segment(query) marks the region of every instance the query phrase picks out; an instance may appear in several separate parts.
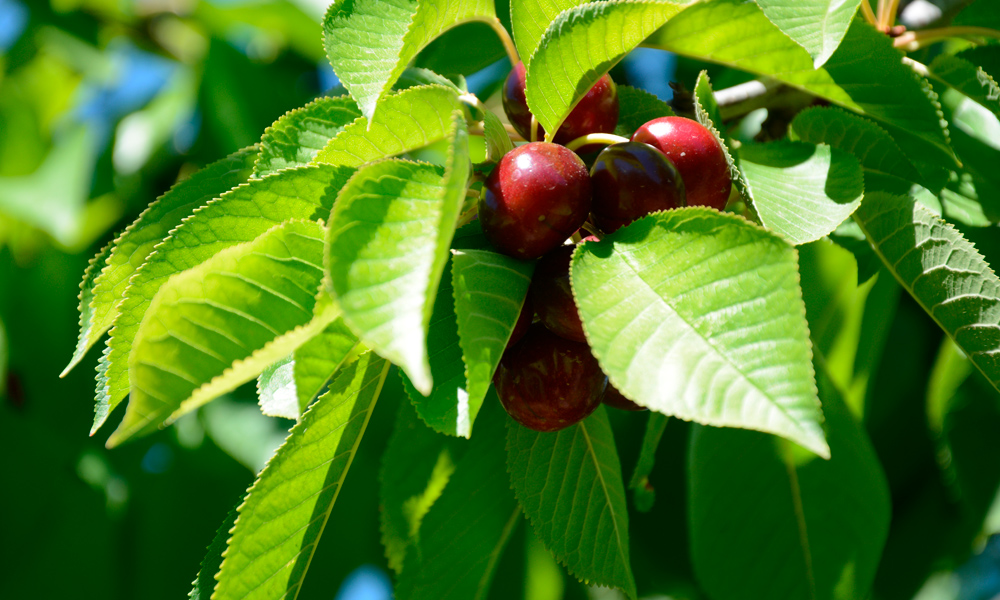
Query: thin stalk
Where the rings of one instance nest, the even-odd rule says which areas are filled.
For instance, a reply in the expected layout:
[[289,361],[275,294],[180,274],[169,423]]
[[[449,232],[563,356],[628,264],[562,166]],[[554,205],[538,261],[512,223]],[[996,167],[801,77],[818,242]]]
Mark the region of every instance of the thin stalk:
[[908,31],[895,38],[894,46],[905,51],[913,51],[936,42],[951,38],[988,38],[1000,40],[1000,31],[988,28],[969,26],[957,26],[915,31]]
[[898,9],[899,0],[886,0],[885,5],[885,11],[880,16],[880,24],[884,31],[888,32],[891,27],[895,24],[896,16]]
[[629,142],[628,138],[608,133],[592,133],[577,138],[566,144],[566,148],[574,151],[585,145],[596,144],[608,145],[625,142]]
[[539,124],[535,116],[532,114],[530,124],[530,142],[534,142],[538,141]]
[[461,94],[457,98],[466,104],[475,108],[483,113],[488,112],[488,109],[478,97],[474,94],[471,93]]
[[884,24],[885,16],[886,4],[886,0],[878,0],[877,4],[876,13],[876,18],[877,20],[876,27],[884,32],[886,29]]
[[861,6],[861,11],[866,21],[873,26],[877,26],[877,21],[876,17],[871,8],[870,4],[868,0],[861,0],[860,4]]

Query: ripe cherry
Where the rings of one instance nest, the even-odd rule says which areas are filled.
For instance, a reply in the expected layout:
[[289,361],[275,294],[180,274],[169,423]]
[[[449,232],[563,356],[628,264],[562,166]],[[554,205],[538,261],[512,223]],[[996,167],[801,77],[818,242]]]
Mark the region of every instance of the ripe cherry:
[[576,154],[564,147],[556,144],[537,142],[522,145],[504,155],[485,183],[483,194],[479,200],[478,215],[484,233],[489,241],[507,255],[522,259],[538,258],[559,245],[583,225],[591,208],[591,185],[586,166]]
[[578,342],[587,342],[570,285],[570,263],[575,246],[563,245],[549,252],[538,261],[533,275],[529,294],[541,322],[552,332],[564,338]]
[[641,217],[653,212],[681,207],[685,205],[685,188],[677,169],[663,153],[648,144],[632,142],[609,145],[597,157],[590,171],[592,187],[592,211],[596,225],[608,234]]
[[523,425],[537,431],[555,431],[579,422],[593,412],[600,403],[605,390],[607,379],[586,344],[569,341],[552,333],[536,322],[522,340],[502,357],[494,378],[496,389],[502,404],[510,416]]
[[635,403],[627,398],[609,382],[606,388],[602,401],[606,405],[622,410],[629,411],[643,411],[648,409]]
[[720,143],[710,131],[696,121],[680,117],[661,117],[645,123],[632,136],[631,140],[648,144],[663,152],[676,167],[684,183],[687,206],[701,205],[723,210],[729,197],[732,183],[725,154]]
[[[565,144],[581,136],[592,133],[612,133],[617,125],[619,113],[619,103],[616,85],[607,73],[594,85],[572,110],[560,127],[553,141],[559,144]],[[513,68],[504,84],[502,101],[505,113],[516,131],[525,139],[530,140],[530,130],[531,114],[528,108],[525,94],[526,70],[522,62],[518,62]],[[542,139],[546,133],[539,125],[537,139]]]

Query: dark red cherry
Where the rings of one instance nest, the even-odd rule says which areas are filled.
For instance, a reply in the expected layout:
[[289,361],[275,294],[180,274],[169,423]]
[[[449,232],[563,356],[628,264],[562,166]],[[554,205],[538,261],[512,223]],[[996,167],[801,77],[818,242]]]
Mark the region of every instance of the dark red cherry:
[[723,210],[729,197],[732,183],[724,151],[712,132],[694,120],[681,117],[662,117],[647,122],[634,133],[631,140],[648,144],[663,152],[676,167],[684,183],[687,206],[701,205]]
[[562,243],[584,224],[591,207],[591,185],[586,166],[576,154],[562,146],[550,143],[536,142],[520,146],[504,155],[486,181],[478,208],[479,219],[484,233],[489,241],[507,255],[522,259],[538,258]]
[[609,382],[606,388],[602,401],[606,405],[622,410],[629,411],[643,411],[648,409],[637,404],[627,398]]
[[[616,86],[608,74],[604,74],[594,85],[573,109],[562,124],[553,141],[559,144],[565,144],[581,136],[591,133],[612,133],[617,125],[619,113],[619,104]],[[526,70],[522,62],[518,62],[513,68],[504,84],[502,102],[507,117],[517,132],[525,139],[530,139],[530,128],[531,114],[528,108],[525,95]],[[543,139],[545,132],[539,125],[537,139]]]
[[541,322],[551,331],[564,338],[578,342],[587,342],[570,285],[570,263],[575,246],[564,246],[552,250],[540,259],[536,265],[529,291],[529,295]]
[[534,314],[533,303],[529,294],[525,299],[518,317],[513,328],[509,339],[506,348],[512,347],[524,336],[532,322]]
[[610,233],[639,218],[653,212],[681,207],[685,204],[684,185],[677,169],[663,153],[648,144],[632,142],[609,145],[597,157],[590,171],[592,187],[592,211],[596,225],[605,232]]
[[555,431],[579,422],[593,412],[600,403],[605,390],[607,379],[586,344],[569,341],[554,334],[537,322],[533,325],[519,343],[502,357],[494,378],[496,389],[502,404],[510,416],[523,425],[537,431]]

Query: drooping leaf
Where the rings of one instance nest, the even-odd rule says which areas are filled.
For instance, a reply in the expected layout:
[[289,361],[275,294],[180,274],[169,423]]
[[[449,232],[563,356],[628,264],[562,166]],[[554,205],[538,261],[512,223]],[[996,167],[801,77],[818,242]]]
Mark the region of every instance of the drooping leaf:
[[[990,110],[995,114],[1000,115],[1000,88],[993,74],[987,72],[981,67],[960,55],[941,54],[929,66],[930,73],[934,77],[946,83]],[[996,54],[1000,57],[1000,47],[989,47]]]
[[699,74],[694,91],[694,98],[695,118],[703,126],[710,131],[722,147],[732,180],[736,185],[743,197],[750,201],[752,206],[757,206],[751,187],[736,160],[737,154],[735,150],[733,140],[723,133],[721,125],[723,123],[719,107],[715,98],[707,72],[703,70]]
[[621,136],[630,137],[641,126],[652,119],[674,115],[673,111],[668,104],[652,94],[644,90],[624,85],[618,85],[617,89],[619,101],[619,117],[614,133]]
[[258,395],[262,410],[267,415],[297,419],[328,382],[360,350],[357,337],[353,335],[342,319],[338,318],[317,335],[301,345],[292,353],[265,369],[258,379]]
[[513,38],[519,55],[525,67],[529,66],[533,55],[546,30],[561,12],[583,4],[588,0],[511,0],[510,8]]
[[[402,368],[417,389],[424,394],[431,393],[432,381],[426,347],[427,333],[437,289],[444,269],[459,213],[464,201],[469,172],[468,135],[462,114],[457,111],[452,114],[451,144],[449,148],[448,165],[443,176],[435,166],[391,159],[364,167],[352,178],[340,193],[329,226],[327,263],[333,291],[343,311],[345,321],[366,345]],[[376,260],[377,267],[369,267]]]
[[157,290],[174,274],[195,267],[225,248],[255,239],[269,229],[289,219],[327,218],[335,194],[354,171],[346,167],[314,166],[284,171],[240,186],[212,201],[186,219],[164,240],[129,282],[106,351],[99,364],[97,400],[94,431],[102,425],[110,412],[129,391],[128,359],[139,325]]
[[655,490],[649,480],[654,464],[656,452],[669,419],[664,415],[651,411],[648,416],[647,424],[640,451],[640,456],[628,486],[634,493],[633,499],[636,509],[640,512],[649,512],[655,500]]
[[804,454],[778,439],[755,432],[726,428],[695,427],[689,453],[689,518],[691,534],[691,556],[698,581],[712,598],[719,600],[849,598],[867,598],[888,532],[890,513],[889,489],[869,439],[850,414],[834,387],[821,375],[820,386],[827,422],[832,457],[826,462]]
[[[432,42],[419,53],[414,62],[414,66],[431,70],[437,73],[456,74],[467,76],[474,74],[504,58],[506,54],[503,43],[487,23],[482,21],[469,21],[445,32]],[[461,48],[462,52],[456,52],[455,48]]]
[[382,457],[379,492],[381,538],[390,567],[397,573],[402,572],[408,549],[418,542],[420,525],[424,517],[441,494],[465,451],[467,443],[456,438],[438,434],[421,421],[411,403],[401,401],[392,435]]
[[754,207],[763,225],[796,245],[817,240],[832,232],[858,208],[864,192],[864,178],[858,160],[849,153],[827,145],[814,145],[803,142],[778,141],[766,144],[746,144],[740,150],[740,165],[752,192]]
[[443,491],[420,523],[419,540],[407,550],[405,566],[396,590],[398,600],[484,600],[506,544],[521,519],[521,510],[503,473],[505,457],[503,414],[495,397],[484,409],[484,417]]
[[88,340],[92,334],[91,325],[94,319],[94,291],[96,280],[100,275],[114,247],[114,241],[104,246],[89,262],[80,285],[79,302],[78,306],[80,330],[77,347],[71,360],[59,377],[65,377],[82,359],[93,343]]
[[909,152],[928,156],[928,161],[955,164],[937,106],[927,94],[922,80],[901,60],[902,56],[889,38],[861,20],[853,21],[842,43],[822,68],[816,70],[808,53],[771,23],[756,4],[739,0],[717,0],[710,2],[693,4],[670,21],[646,41],[646,45],[665,49],[684,55],[771,77],[878,120]]
[[131,392],[124,420],[108,442],[111,447],[133,436],[153,431],[161,424],[255,377],[268,365],[296,348],[279,348],[269,360],[256,354],[281,338],[296,337],[300,345],[335,319],[339,311],[328,300],[318,302],[316,297],[322,278],[323,226],[311,221],[288,221],[250,242],[226,249],[196,267],[175,276],[159,288],[140,325],[129,360]]
[[477,20],[496,20],[494,4],[487,0],[461,0],[457,1],[435,0],[384,0],[377,2],[351,2],[339,0],[328,8],[324,22],[324,35],[326,51],[334,70],[341,82],[358,102],[363,114],[370,120],[383,107],[379,103],[420,50],[448,29],[466,21]]
[[603,75],[670,18],[682,10],[682,6],[664,2],[649,3],[632,0],[610,3],[601,2],[587,4],[562,12],[545,32],[527,70],[526,95],[528,106],[546,132],[546,140],[550,140],[575,105]]
[[820,425],[822,421],[813,374],[808,329],[804,316],[795,251],[787,242],[737,216],[703,208],[684,208],[644,217],[596,243],[588,241],[575,252],[571,271],[573,292],[590,346],[614,386],[635,402],[662,413],[706,424],[756,429],[784,436],[825,457],[830,456]]
[[448,138],[452,125],[450,114],[460,107],[456,90],[438,85],[409,88],[388,97],[380,103],[378,115],[373,119],[360,119],[348,126],[319,152],[315,159],[316,163],[356,166],[376,160],[405,153]]
[[230,530],[234,525],[238,514],[236,505],[234,506],[218,529],[213,539],[207,549],[206,554],[201,563],[198,574],[193,584],[192,591],[188,595],[189,600],[210,600],[216,583],[215,576],[218,572],[223,559],[222,555],[226,548]]
[[882,193],[867,196],[855,219],[888,269],[936,323],[949,335],[993,386],[1000,391],[1000,280],[979,252],[953,227],[910,198]]
[[316,547],[351,464],[387,375],[390,363],[368,351],[346,368],[331,386],[330,390],[311,406],[250,489],[239,513],[219,574],[214,600],[240,599],[245,600],[283,598],[293,599],[297,596]]
[[845,35],[859,6],[859,0],[755,0],[771,22],[809,53],[816,68],[822,67],[838,47]]
[[155,246],[196,209],[247,180],[251,173],[259,150],[255,146],[239,151],[198,171],[189,178],[180,182],[151,204],[111,245],[110,256],[94,265],[92,288],[87,304],[87,316],[85,320],[81,305],[81,330],[78,344],[71,361],[62,374],[68,373],[114,322],[118,314],[118,307],[131,278],[145,261]]
[[605,407],[601,406],[591,416],[577,424],[557,432],[539,433],[522,426],[508,418],[507,447],[507,467],[517,499],[538,536],[560,562],[578,579],[600,585],[620,588],[632,599],[637,595],[631,568],[627,509],[620,465]]
[[508,134],[499,118],[491,112],[487,111],[484,115],[484,136],[486,141],[487,153],[487,160],[494,162],[498,162],[502,156],[514,148],[513,144]]
[[280,118],[264,132],[260,146],[260,153],[254,169],[254,177],[261,178],[286,168],[304,166],[309,164],[331,139],[340,133],[346,127],[362,116],[354,100],[347,96],[321,98],[312,102],[301,108],[289,112]]
[[454,309],[457,316],[457,328],[465,370],[469,429],[474,420],[491,384],[492,378],[509,339],[524,303],[534,266],[532,262],[522,261],[489,251],[477,250],[455,251],[452,261],[452,276],[454,291]]

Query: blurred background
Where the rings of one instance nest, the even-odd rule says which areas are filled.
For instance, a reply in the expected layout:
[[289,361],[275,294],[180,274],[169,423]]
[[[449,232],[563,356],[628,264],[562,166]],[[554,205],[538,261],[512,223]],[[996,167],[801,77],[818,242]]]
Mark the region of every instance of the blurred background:
[[[290,423],[261,416],[252,385],[213,402],[164,431],[110,452],[102,447],[109,430],[87,437],[93,414],[95,351],[63,380],[58,375],[70,358],[78,331],[78,285],[89,259],[170,186],[207,164],[257,141],[274,119],[323,93],[341,93],[323,52],[320,23],[327,0],[0,0],[0,455],[5,472],[0,515],[0,598],[160,599],[185,597],[213,533],[283,439]],[[871,385],[879,399],[866,412],[866,424],[893,485],[894,524],[876,591],[884,599],[983,600],[1000,596],[1000,544],[987,544],[987,533],[1000,530],[1000,511],[989,513],[996,481],[972,509],[955,498],[942,474],[937,441],[942,431],[932,431],[920,403],[929,383],[911,375],[929,372],[939,352],[942,334],[904,294],[885,326],[885,347],[892,349]],[[299,597],[333,600],[386,600],[392,594],[378,533],[378,458],[389,434],[400,394],[388,389],[375,414]],[[632,525],[636,573],[641,589],[663,590],[659,598],[698,598],[686,552],[684,461],[688,425],[671,421],[651,479],[660,491],[655,512],[636,515]],[[523,525],[503,558],[491,599],[616,598],[612,592],[584,587],[568,578]],[[482,25],[467,25],[450,32],[419,55],[418,66],[466,75],[469,89],[498,107],[494,93],[511,67],[494,35]],[[640,48],[611,72],[616,82],[645,88],[667,101],[675,99],[669,81],[679,81],[677,108],[684,110],[685,92],[702,68],[709,68],[716,90],[749,80],[747,74]],[[944,426],[979,439],[1000,422],[974,377],[952,394],[959,399]],[[788,116],[753,111],[732,127],[742,139],[759,138],[768,121]],[[645,420],[616,417],[617,439],[640,440]],[[984,462],[1000,462],[1000,447],[965,448]],[[629,473],[639,448],[625,445],[618,450]],[[898,299],[898,290],[890,280],[881,292]],[[510,24],[500,1],[501,18]]]

